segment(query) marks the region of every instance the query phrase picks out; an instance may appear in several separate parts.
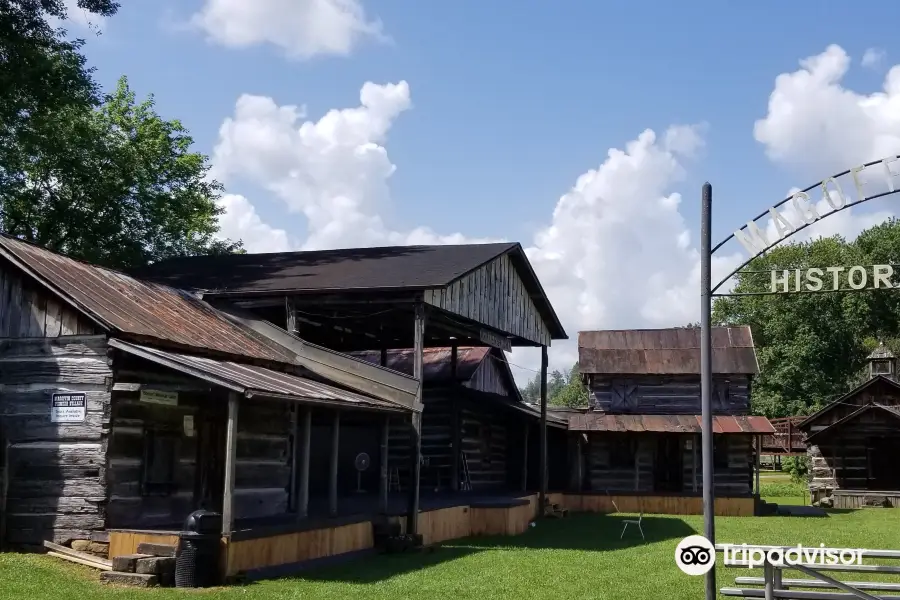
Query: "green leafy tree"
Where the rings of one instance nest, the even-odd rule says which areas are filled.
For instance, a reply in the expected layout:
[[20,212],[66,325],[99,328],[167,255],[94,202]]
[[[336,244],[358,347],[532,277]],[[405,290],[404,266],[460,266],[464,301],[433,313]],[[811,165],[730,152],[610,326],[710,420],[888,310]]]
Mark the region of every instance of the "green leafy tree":
[[75,106],[47,116],[41,128],[55,131],[53,143],[22,137],[17,148],[5,155],[0,183],[0,228],[6,233],[89,262],[124,270],[174,256],[240,251],[240,243],[217,240],[218,218],[222,210],[216,203],[222,186],[206,177],[209,162],[205,156],[191,150],[193,140],[179,121],[163,119],[156,113],[152,96],[139,104],[123,76],[116,89],[97,110]]
[[[713,322],[725,324],[745,324],[751,326],[760,366],[760,374],[754,382],[752,401],[754,412],[772,417],[807,414],[849,390],[858,381],[867,356],[878,340],[900,338],[900,298],[895,291],[874,290],[849,293],[812,293],[744,296],[718,299],[714,305]],[[817,267],[884,264],[900,264],[900,221],[891,220],[863,232],[853,243],[837,236],[782,246],[755,260],[737,278],[736,292],[767,292],[771,284],[771,270]]]
[[588,393],[587,388],[582,381],[577,362],[571,369],[567,378],[567,383],[552,399],[548,399],[548,403],[556,406],[560,406],[572,408],[586,408],[588,405]]

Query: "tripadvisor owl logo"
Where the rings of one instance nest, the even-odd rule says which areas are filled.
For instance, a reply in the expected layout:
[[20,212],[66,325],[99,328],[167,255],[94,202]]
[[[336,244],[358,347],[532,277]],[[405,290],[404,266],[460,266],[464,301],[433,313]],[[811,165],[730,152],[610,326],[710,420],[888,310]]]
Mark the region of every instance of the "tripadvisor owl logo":
[[687,575],[697,576],[705,574],[714,566],[716,558],[715,546],[706,538],[699,535],[693,535],[685,538],[678,544],[675,550],[675,561],[678,567]]

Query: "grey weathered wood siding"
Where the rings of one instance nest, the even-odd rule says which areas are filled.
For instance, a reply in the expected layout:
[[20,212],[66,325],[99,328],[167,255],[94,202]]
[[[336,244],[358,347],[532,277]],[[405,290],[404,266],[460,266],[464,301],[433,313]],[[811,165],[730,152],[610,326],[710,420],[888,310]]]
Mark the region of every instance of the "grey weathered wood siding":
[[[198,417],[200,399],[195,395],[179,393],[177,406],[153,404],[140,401],[140,391],[113,391],[112,396],[112,425],[107,457],[109,494],[108,527],[115,528],[178,526],[194,508],[197,445],[196,436],[187,436],[184,431],[184,416]],[[165,432],[177,436],[178,455],[175,467],[175,487],[167,495],[145,495],[142,489],[145,439],[149,431]]]
[[[590,434],[585,452],[585,486],[589,491],[630,492],[649,493],[655,491],[654,476],[657,465],[656,449],[657,437],[651,433],[641,434]],[[715,493],[723,496],[745,496],[752,492],[753,479],[752,462],[752,436],[735,434],[716,437],[723,438],[728,457],[728,465],[714,467]],[[699,435],[679,435],[682,452],[682,493],[699,493],[702,489],[702,465]],[[610,467],[610,448],[614,439],[629,439],[635,450],[635,462],[631,467]],[[687,448],[690,439],[692,448]]]
[[897,420],[890,416],[874,411],[869,411],[842,426],[840,431],[821,440],[808,446],[807,453],[810,458],[810,468],[809,483],[811,498],[815,500],[830,494],[833,490],[871,490],[868,437],[900,437]]
[[[105,450],[109,423],[109,394],[106,387],[111,373],[106,360],[106,341],[104,336],[58,336],[59,330],[52,330],[58,337],[8,338],[0,339],[0,425],[9,444],[9,476],[6,503],[6,539],[12,545],[39,545],[45,540],[64,542],[75,539],[90,539],[91,532],[103,529],[105,524],[106,486]],[[86,417],[83,423],[51,423],[50,404],[53,393],[83,392],[86,398]],[[25,297],[37,307],[48,305],[46,299],[33,291]],[[31,315],[43,314],[35,307]],[[26,310],[34,307],[19,305]]]
[[515,383],[509,381],[509,377],[506,371],[491,354],[488,354],[475,371],[469,380],[463,383],[464,386],[480,391],[506,396],[510,396],[513,390],[510,389],[510,385]]
[[424,297],[425,302],[447,311],[476,321],[503,332],[514,335],[541,345],[550,345],[550,333],[515,268],[507,255],[503,255],[461,278],[445,288],[426,290]]
[[18,273],[11,265],[0,259],[0,338],[30,338],[96,334],[101,332],[93,322],[78,311]]
[[288,513],[288,506],[292,455],[290,451],[291,445],[293,417],[288,402],[243,401],[239,408],[234,501],[236,518],[259,518]]
[[[656,414],[701,414],[700,381],[698,376],[655,376],[611,377],[591,375],[589,379],[589,403],[593,409],[613,413]],[[715,377],[712,399],[714,412],[718,414],[744,415],[749,413],[749,377],[745,375],[735,375],[730,377]]]
[[[510,422],[521,428],[521,421],[510,418],[509,413],[503,413],[482,404],[458,399],[459,420],[461,448],[468,462],[472,490],[486,490],[502,488],[508,484],[510,478],[508,428]],[[454,418],[452,392],[426,393],[422,421],[422,456],[426,464],[422,466],[420,482],[421,487],[429,489],[450,489],[452,482],[452,442]],[[396,468],[402,487],[407,490],[409,479],[409,419],[396,418],[391,421],[389,448],[389,468]],[[520,477],[512,483],[519,485]]]

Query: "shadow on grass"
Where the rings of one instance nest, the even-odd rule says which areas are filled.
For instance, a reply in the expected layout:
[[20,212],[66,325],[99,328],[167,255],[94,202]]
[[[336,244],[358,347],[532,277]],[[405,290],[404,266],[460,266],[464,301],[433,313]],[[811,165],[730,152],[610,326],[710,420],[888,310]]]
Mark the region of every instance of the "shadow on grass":
[[642,527],[646,540],[642,538],[637,526],[629,525],[623,537],[624,518],[633,519],[635,516],[584,514],[557,520],[542,520],[522,535],[512,536],[473,537],[445,542],[420,553],[377,556],[305,573],[301,577],[306,580],[328,582],[373,583],[466,557],[483,551],[525,549],[550,549],[604,552],[670,540],[677,541],[696,532],[678,517],[643,516]]

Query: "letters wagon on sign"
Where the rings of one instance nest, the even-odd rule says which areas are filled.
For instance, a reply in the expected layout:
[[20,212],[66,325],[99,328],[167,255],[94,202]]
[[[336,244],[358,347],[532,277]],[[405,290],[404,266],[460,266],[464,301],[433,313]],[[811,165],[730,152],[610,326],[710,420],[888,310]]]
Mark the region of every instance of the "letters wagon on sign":
[[50,412],[51,422],[58,423],[63,423],[84,422],[86,417],[86,395],[83,393],[74,393],[70,394],[53,394],[51,398],[51,410]]

